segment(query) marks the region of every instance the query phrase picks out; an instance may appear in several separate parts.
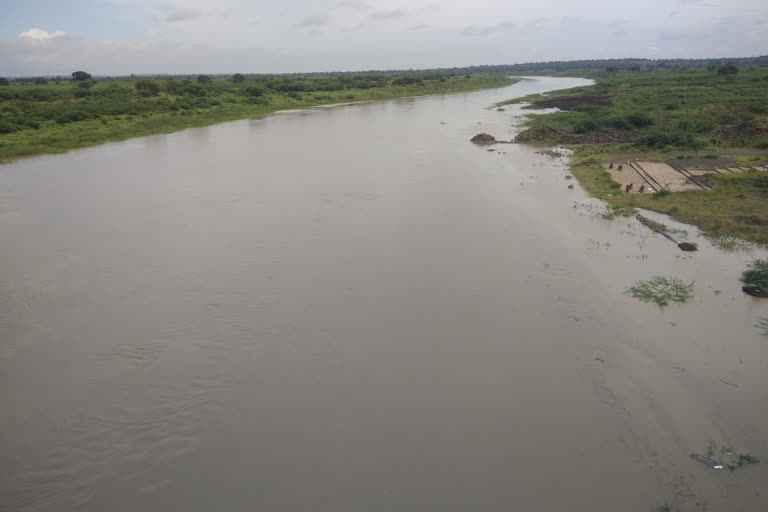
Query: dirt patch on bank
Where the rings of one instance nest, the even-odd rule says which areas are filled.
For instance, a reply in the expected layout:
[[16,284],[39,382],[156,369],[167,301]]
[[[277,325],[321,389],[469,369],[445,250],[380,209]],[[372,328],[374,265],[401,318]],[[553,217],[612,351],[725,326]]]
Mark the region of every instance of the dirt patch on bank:
[[561,110],[569,110],[580,105],[589,105],[608,106],[612,105],[612,100],[610,96],[590,95],[584,96],[567,96],[534,101],[529,105],[523,108],[539,109],[548,108],[557,108]]

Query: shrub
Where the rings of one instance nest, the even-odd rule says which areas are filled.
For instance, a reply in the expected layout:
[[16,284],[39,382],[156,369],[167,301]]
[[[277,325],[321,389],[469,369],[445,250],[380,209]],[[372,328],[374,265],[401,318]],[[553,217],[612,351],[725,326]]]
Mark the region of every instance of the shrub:
[[662,127],[646,132],[637,138],[636,145],[653,148],[662,148],[666,146],[679,146],[695,148],[702,147],[702,143],[694,137],[692,133],[684,129],[678,128]]
[[601,128],[600,124],[595,121],[591,119],[586,119],[588,120],[584,120],[577,122],[574,126],[573,131],[580,134],[598,130]]
[[646,114],[641,112],[634,112],[626,117],[627,121],[633,126],[639,128],[649,126],[653,124],[652,118]]
[[264,90],[262,87],[258,86],[247,86],[244,92],[247,96],[254,97],[259,97],[263,95],[264,94]]
[[82,98],[91,96],[91,91],[87,89],[79,89],[74,92],[74,96],[78,98]]
[[61,124],[66,124],[74,122],[86,120],[87,116],[84,112],[80,111],[71,111],[62,114],[56,119],[56,123]]
[[150,80],[141,80],[136,82],[135,87],[137,93],[141,96],[146,97],[158,95],[160,91],[160,85],[156,81]]
[[0,134],[4,134],[13,133],[20,130],[21,127],[7,119],[0,119]]
[[728,64],[726,65],[720,66],[717,70],[717,74],[723,76],[728,75],[732,75],[738,73],[739,69],[734,65],[732,64]]

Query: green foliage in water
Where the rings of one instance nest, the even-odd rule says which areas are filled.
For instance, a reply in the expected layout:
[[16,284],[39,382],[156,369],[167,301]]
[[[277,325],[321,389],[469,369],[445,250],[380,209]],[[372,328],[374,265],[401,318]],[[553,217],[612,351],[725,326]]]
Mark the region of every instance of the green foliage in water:
[[749,263],[746,270],[741,274],[741,281],[748,285],[757,287],[761,290],[768,291],[768,260],[758,259]]
[[680,279],[673,277],[666,277],[655,275],[651,279],[644,281],[638,281],[625,292],[636,298],[646,302],[653,302],[662,308],[666,306],[671,302],[687,302],[692,296],[693,282],[686,284]]

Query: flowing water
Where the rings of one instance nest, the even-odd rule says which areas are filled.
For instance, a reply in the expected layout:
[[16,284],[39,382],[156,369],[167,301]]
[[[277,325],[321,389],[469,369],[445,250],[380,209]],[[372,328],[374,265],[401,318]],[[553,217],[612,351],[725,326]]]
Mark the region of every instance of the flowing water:
[[[723,254],[699,238],[700,252],[685,253],[631,219],[602,219],[599,202],[568,186],[566,162],[527,145],[498,145],[492,153],[467,141],[480,131],[511,139],[520,108],[486,109],[494,100],[588,83],[581,79],[537,78],[504,89],[291,112],[24,160],[0,167],[0,511],[316,510],[321,511],[652,511],[665,502],[680,510],[768,510],[768,463],[732,472],[715,470],[689,457],[711,441],[768,459],[768,341],[752,324],[768,312],[768,302],[741,294],[738,278],[745,262],[761,253]],[[696,283],[693,301],[661,310],[622,293],[637,279],[670,274]]]

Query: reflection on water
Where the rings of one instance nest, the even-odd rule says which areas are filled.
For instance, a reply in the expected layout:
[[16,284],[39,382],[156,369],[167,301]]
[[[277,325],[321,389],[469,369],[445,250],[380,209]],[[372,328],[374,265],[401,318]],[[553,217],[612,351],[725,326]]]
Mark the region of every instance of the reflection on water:
[[[737,277],[749,255],[726,255],[706,249],[690,256],[627,218],[608,222],[595,213],[598,203],[567,187],[565,163],[512,143],[490,153],[467,142],[477,131],[512,139],[520,109],[488,110],[490,103],[515,96],[584,84],[580,79],[538,78],[501,90],[317,109],[127,141],[56,156],[35,158],[0,167],[0,468],[0,510],[254,510],[652,510],[666,501],[681,510],[758,510],[766,507],[766,467],[753,466],[730,479],[688,458],[711,439],[764,457],[767,452],[768,347],[752,326],[752,318],[767,313],[765,303],[739,294]],[[629,284],[657,272],[696,281],[696,300],[661,311],[622,294]]]

